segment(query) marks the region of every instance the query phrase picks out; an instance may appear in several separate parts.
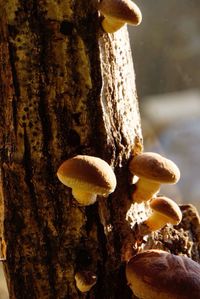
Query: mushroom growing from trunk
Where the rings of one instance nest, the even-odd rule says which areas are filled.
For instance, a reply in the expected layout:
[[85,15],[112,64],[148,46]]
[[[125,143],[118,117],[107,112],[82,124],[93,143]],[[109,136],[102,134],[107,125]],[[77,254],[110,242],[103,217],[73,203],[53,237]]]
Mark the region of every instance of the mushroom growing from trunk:
[[89,291],[92,287],[93,286],[95,285],[97,280],[97,276],[91,271],[80,271],[75,274],[76,287],[80,290],[79,291],[84,293]]
[[196,262],[189,258],[184,256],[177,256],[161,250],[147,250],[132,257],[126,265],[126,276],[128,284],[135,296],[142,299],[200,299],[200,265]]
[[139,8],[135,3],[130,0],[102,0],[99,5],[99,10],[104,17],[103,21],[102,22],[102,26],[105,32],[110,33],[112,33],[118,30],[127,23],[133,25],[138,25],[140,24],[142,20],[142,16],[141,12]]
[[171,199],[164,196],[158,196],[160,197],[153,198],[150,202],[150,206],[152,210],[152,214],[148,217],[148,219],[141,223],[138,227],[139,230],[142,235],[147,234],[148,234],[153,231],[158,230],[162,228],[167,224],[169,223],[173,225],[177,225],[181,222],[182,218],[182,213],[178,205],[172,200]]
[[115,190],[116,184],[116,178],[114,173],[112,169],[108,163],[101,159],[96,157],[84,155],[78,155],[74,157],[63,162],[57,171],[57,175],[60,181],[65,185],[72,188],[72,194],[75,199],[82,205],[89,205],[93,204],[96,200],[97,195],[107,196]]
[[135,189],[132,194],[133,201],[139,203],[150,200],[153,197],[159,192],[161,184],[173,184],[177,183],[180,178],[180,172],[178,168],[174,162],[156,153],[147,152],[138,155],[133,158],[130,162],[129,167],[131,173],[139,177],[138,181],[135,185]]

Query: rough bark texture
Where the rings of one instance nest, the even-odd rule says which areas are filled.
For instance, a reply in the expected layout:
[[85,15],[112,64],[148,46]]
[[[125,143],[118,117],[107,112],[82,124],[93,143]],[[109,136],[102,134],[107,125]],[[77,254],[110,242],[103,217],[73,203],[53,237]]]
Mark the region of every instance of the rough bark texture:
[[[98,283],[87,298],[117,298],[121,291],[126,288],[126,283],[119,283],[120,276],[122,240],[128,235],[130,229],[125,220],[127,208],[130,204],[127,198],[128,180],[127,162],[133,151],[140,151],[141,130],[135,88],[135,80],[127,32],[125,28],[115,35],[104,34],[101,29],[95,1],[47,1],[7,1],[6,5],[1,4],[0,42],[1,106],[1,177],[3,188],[2,195],[4,207],[4,237],[7,247],[7,256],[6,267],[10,298],[79,298],[83,297],[74,286],[74,272],[83,269],[89,269],[98,274]],[[107,199],[99,198],[98,203],[86,208],[78,206],[71,195],[71,191],[60,183],[55,175],[58,167],[63,160],[77,154],[86,154],[100,156],[113,166],[118,180],[117,191]]]
[[[1,169],[1,221],[4,227],[1,233],[3,254],[6,245],[6,259],[5,267],[9,291],[11,299],[89,298],[104,299],[131,298],[131,293],[126,284],[124,272],[124,260],[129,254],[136,237],[126,219],[126,214],[131,204],[129,198],[129,186],[130,180],[127,166],[130,156],[142,151],[142,141],[133,67],[126,27],[113,35],[104,34],[100,26],[100,20],[97,10],[97,0],[71,0],[9,0],[5,2],[0,0],[0,147]],[[71,190],[60,183],[56,176],[56,172],[62,161],[77,154],[85,154],[98,156],[104,159],[114,168],[118,184],[115,192],[108,198],[99,198],[96,204],[86,207],[80,207],[72,197]],[[74,273],[80,270],[91,270],[98,275],[97,285],[87,294],[81,294],[74,285]],[[142,205],[139,211],[137,206],[132,207],[131,217],[133,222],[141,219],[141,213],[145,216],[148,212],[148,206]],[[156,236],[146,243],[151,247],[156,244]],[[143,239],[140,243],[146,246]]]

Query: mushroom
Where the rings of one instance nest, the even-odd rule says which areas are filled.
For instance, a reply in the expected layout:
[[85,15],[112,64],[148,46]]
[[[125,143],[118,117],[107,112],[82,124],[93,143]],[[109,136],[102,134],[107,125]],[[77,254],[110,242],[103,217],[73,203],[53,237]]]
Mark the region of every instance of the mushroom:
[[97,280],[97,276],[91,271],[86,271],[82,270],[84,271],[80,271],[75,274],[76,287],[82,292],[87,292],[91,289],[93,285],[95,285]]
[[142,20],[142,16],[141,12],[139,8],[135,3],[130,0],[102,0],[99,5],[99,10],[104,17],[103,21],[102,22],[102,26],[105,32],[110,33],[112,33],[120,29],[126,23],[133,25],[138,25],[140,24]]
[[171,199],[164,196],[158,196],[160,197],[153,198],[150,202],[150,206],[153,211],[149,218],[140,224],[139,225],[139,231],[143,234],[147,234],[153,231],[158,230],[165,226],[165,225],[169,223],[173,225],[177,225],[181,222],[182,218],[182,213],[178,205],[172,200]]
[[57,171],[57,175],[60,181],[65,185],[72,188],[72,193],[75,199],[82,205],[88,205],[93,204],[96,200],[97,195],[107,196],[115,190],[116,184],[116,178],[114,173],[112,169],[107,162],[99,158],[91,156],[83,155],[78,155],[74,157],[63,162]]
[[200,299],[200,265],[196,262],[189,258],[184,256],[178,256],[161,250],[157,250],[148,250],[137,254],[130,259],[126,266],[126,276],[128,284],[135,296],[142,299],[187,299],[189,298]]
[[161,184],[173,184],[177,183],[180,177],[180,172],[178,168],[175,163],[170,160],[165,158],[159,154],[150,152],[146,152],[138,155],[133,158],[130,162],[129,168],[131,173],[139,177],[139,179],[136,184],[132,196],[134,202],[140,203],[143,201],[147,201],[153,197],[159,190]]

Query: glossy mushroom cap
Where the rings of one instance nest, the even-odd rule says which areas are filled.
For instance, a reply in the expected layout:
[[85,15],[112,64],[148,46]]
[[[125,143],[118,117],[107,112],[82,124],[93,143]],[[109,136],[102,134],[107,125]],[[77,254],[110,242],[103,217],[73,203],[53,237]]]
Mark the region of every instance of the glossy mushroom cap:
[[102,24],[102,26],[106,32],[107,32],[111,33],[116,31],[126,23],[133,25],[138,25],[140,24],[142,20],[142,16],[141,12],[139,8],[135,3],[130,0],[102,0],[99,5],[99,10],[105,18]]
[[75,199],[81,204],[86,205],[94,203],[96,200],[96,195],[100,195],[105,196],[113,192],[116,186],[116,178],[114,173],[112,169],[107,162],[99,158],[91,156],[79,155],[65,161],[61,165],[58,170],[57,175],[60,181],[65,185],[72,188],[72,193]]
[[182,219],[182,214],[180,209],[178,205],[174,201],[167,197],[163,196],[159,196],[155,198],[153,198],[150,202],[150,207],[159,214],[163,215],[170,220],[170,223],[174,224],[172,225],[177,225]]
[[127,264],[126,269],[126,275],[129,286],[137,297],[143,299],[190,299],[188,298],[200,299],[200,265],[189,258],[184,256],[177,256],[161,250],[148,250],[134,256]]
[[182,219],[182,214],[181,210],[178,205],[174,201],[169,198],[163,196],[159,196],[155,198],[153,198],[150,202],[150,206],[152,210],[152,214],[144,221],[140,223],[138,227],[141,235],[145,235],[149,234],[154,231],[158,230],[162,228],[167,224],[169,224],[176,225],[180,223]]
[[129,168],[132,174],[134,174],[141,178],[143,178],[161,183],[169,183],[173,184],[177,183],[180,178],[180,172],[178,168],[174,162],[156,153],[151,152],[147,152],[136,156],[132,159],[129,165]]
[[147,201],[154,197],[158,193],[160,189],[160,185],[163,183],[167,184],[168,183],[175,184],[179,180],[180,176],[180,172],[177,166],[171,160],[167,159],[156,153],[147,152],[138,155],[133,158],[130,162],[129,167],[131,173],[139,177],[139,179],[135,185],[135,188],[132,194],[133,201],[139,203],[143,201]]

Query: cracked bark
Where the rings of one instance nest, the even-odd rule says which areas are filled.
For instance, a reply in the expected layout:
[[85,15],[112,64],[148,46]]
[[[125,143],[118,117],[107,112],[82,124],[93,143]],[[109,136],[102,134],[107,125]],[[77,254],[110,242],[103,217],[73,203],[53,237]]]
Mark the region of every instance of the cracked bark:
[[[96,7],[97,1],[88,0],[86,5],[84,0],[40,1],[9,0],[0,2],[0,131],[1,192],[2,254],[6,245],[6,257],[5,270],[11,299],[61,298],[114,298],[131,298],[131,293],[126,285],[123,258],[135,238],[125,217],[130,206],[129,193],[129,175],[127,167],[130,156],[142,150],[142,139],[135,84],[135,78],[126,27],[113,35],[108,35],[102,32]],[[71,191],[60,183],[56,176],[56,172],[62,161],[77,154],[85,154],[98,156],[106,160],[115,170],[118,184],[116,190],[108,199],[100,198],[92,207],[79,207],[71,195]],[[79,270],[93,270],[98,276],[97,283],[88,294],[82,294],[75,288],[74,273]],[[133,205],[132,216],[136,221],[141,218],[141,214]],[[154,247],[158,243],[155,236],[145,246]],[[143,214],[148,213],[148,207],[142,206]]]

